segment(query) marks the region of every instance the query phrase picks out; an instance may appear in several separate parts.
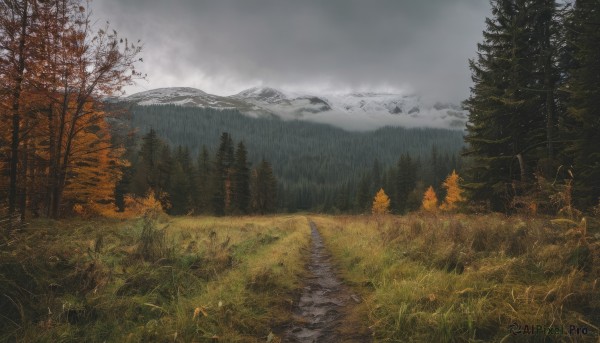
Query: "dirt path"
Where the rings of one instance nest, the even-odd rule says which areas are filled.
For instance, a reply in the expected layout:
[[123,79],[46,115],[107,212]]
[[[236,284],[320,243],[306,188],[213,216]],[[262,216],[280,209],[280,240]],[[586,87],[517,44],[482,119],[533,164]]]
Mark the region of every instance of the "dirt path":
[[371,342],[370,338],[364,327],[364,323],[352,323],[353,319],[348,316],[352,309],[361,300],[355,295],[337,278],[335,270],[330,260],[331,256],[327,252],[322,239],[314,223],[310,222],[312,234],[311,256],[308,268],[309,276],[307,280],[299,302],[294,308],[294,321],[284,336],[283,342],[321,343],[336,342]]

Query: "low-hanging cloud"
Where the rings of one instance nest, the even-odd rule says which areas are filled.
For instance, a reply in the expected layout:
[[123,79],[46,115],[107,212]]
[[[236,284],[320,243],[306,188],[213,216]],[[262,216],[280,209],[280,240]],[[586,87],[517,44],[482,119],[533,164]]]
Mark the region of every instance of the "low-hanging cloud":
[[250,86],[265,85],[292,90],[323,91],[355,91],[362,90],[415,92],[435,100],[459,102],[467,96],[471,85],[468,59],[474,57],[489,8],[488,0],[301,0],[96,0],[92,5],[94,16],[100,22],[107,20],[123,35],[131,39],[141,39],[144,45],[142,70],[148,74],[149,82],[142,81],[127,92],[170,86],[189,86],[220,95],[232,94]]

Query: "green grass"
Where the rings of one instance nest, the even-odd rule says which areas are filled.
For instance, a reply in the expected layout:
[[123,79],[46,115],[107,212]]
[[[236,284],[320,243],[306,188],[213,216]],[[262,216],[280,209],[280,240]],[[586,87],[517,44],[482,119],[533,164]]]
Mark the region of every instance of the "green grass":
[[[149,342],[251,342],[280,341],[284,324],[291,319],[293,302],[298,300],[309,251],[310,230],[305,216],[273,216],[269,217],[191,217],[124,220],[97,220],[33,221],[26,230],[0,238],[0,341],[34,342]],[[429,215],[414,214],[407,216],[311,216],[317,225],[345,282],[364,300],[349,313],[351,319],[366,322],[377,342],[531,342],[597,342],[600,324],[600,236],[596,224],[546,218],[508,218],[503,216]],[[511,335],[508,328],[512,323],[569,329],[571,325],[589,330],[587,335]]]
[[281,217],[211,218],[205,217],[163,218],[156,220],[35,221],[24,231],[1,241],[0,255],[0,341],[79,342],[119,341],[124,342],[156,341],[190,342],[217,341],[264,342],[271,331],[280,334],[281,326],[291,318],[290,308],[300,284],[305,262],[305,250],[309,242],[309,229],[305,218],[297,216]]
[[[403,217],[390,216],[377,218],[360,216],[312,218],[320,228],[326,243],[338,262],[346,281],[360,291],[365,299],[362,316],[367,319],[376,340],[381,342],[416,341],[444,342],[531,341],[559,341],[598,342],[600,321],[600,245],[597,234],[576,225],[565,226],[547,219],[508,218],[498,215],[474,216],[455,215],[441,216],[415,215]],[[541,325],[545,327],[562,327],[565,333],[572,326],[588,328],[588,335],[511,335],[508,326],[515,322],[521,325]]]

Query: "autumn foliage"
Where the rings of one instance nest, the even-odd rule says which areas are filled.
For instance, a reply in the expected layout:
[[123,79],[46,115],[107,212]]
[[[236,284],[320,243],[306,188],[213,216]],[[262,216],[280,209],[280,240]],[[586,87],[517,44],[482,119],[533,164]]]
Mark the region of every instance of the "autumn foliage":
[[90,10],[82,0],[16,0],[0,3],[0,115],[0,196],[6,196],[9,213],[19,212],[23,219],[27,210],[35,215],[45,215],[56,218],[68,211],[83,212],[91,204],[107,204],[113,200],[114,185],[121,178],[121,171],[125,163],[121,158],[123,151],[113,145],[101,98],[120,92],[122,88],[141,75],[134,68],[141,47],[132,44],[107,27],[95,27]]
[[372,214],[387,214],[391,211],[389,209],[390,207],[390,200],[383,189],[382,187],[378,192],[374,198],[372,206]]
[[163,213],[165,209],[170,204],[165,205],[165,201],[160,201],[155,195],[156,191],[150,189],[145,197],[140,197],[130,194],[125,196],[126,211],[125,212],[126,216],[140,216],[145,214],[149,212],[154,213]]
[[438,199],[436,194],[432,186],[431,186],[425,191],[424,196],[422,203],[422,209],[429,212],[436,212],[438,209]]
[[440,207],[441,210],[448,211],[452,211],[457,209],[457,205],[465,200],[463,194],[463,190],[460,186],[461,179],[454,169],[451,174],[447,177],[443,184],[443,186],[446,190],[447,195],[446,196],[443,203]]

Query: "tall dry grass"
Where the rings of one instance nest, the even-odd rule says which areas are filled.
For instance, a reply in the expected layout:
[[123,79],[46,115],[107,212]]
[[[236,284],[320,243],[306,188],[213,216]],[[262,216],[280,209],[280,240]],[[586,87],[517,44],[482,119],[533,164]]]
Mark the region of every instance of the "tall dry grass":
[[[597,342],[599,338],[600,314],[600,245],[597,228],[590,229],[585,222],[518,217],[509,218],[499,215],[429,215],[415,214],[403,217],[390,216],[384,217],[355,216],[341,217],[314,217],[327,245],[335,255],[347,281],[361,291],[367,303],[363,313],[378,341],[421,341],[442,342],[465,341],[524,341],[560,341]],[[567,331],[572,327],[587,329],[587,335],[551,334],[526,335],[521,333],[513,336],[508,327],[514,323],[521,325],[538,325],[547,328],[559,327]]]
[[291,316],[290,306],[300,286],[310,232],[304,217],[219,218],[199,217],[176,218],[147,216],[141,219],[117,220],[99,219],[95,220],[37,221],[16,236],[11,244],[3,246],[0,255],[0,341],[45,342],[76,341],[112,341],[116,342],[165,341],[178,342],[225,341],[248,342],[265,341],[269,334],[276,339],[282,326]]

